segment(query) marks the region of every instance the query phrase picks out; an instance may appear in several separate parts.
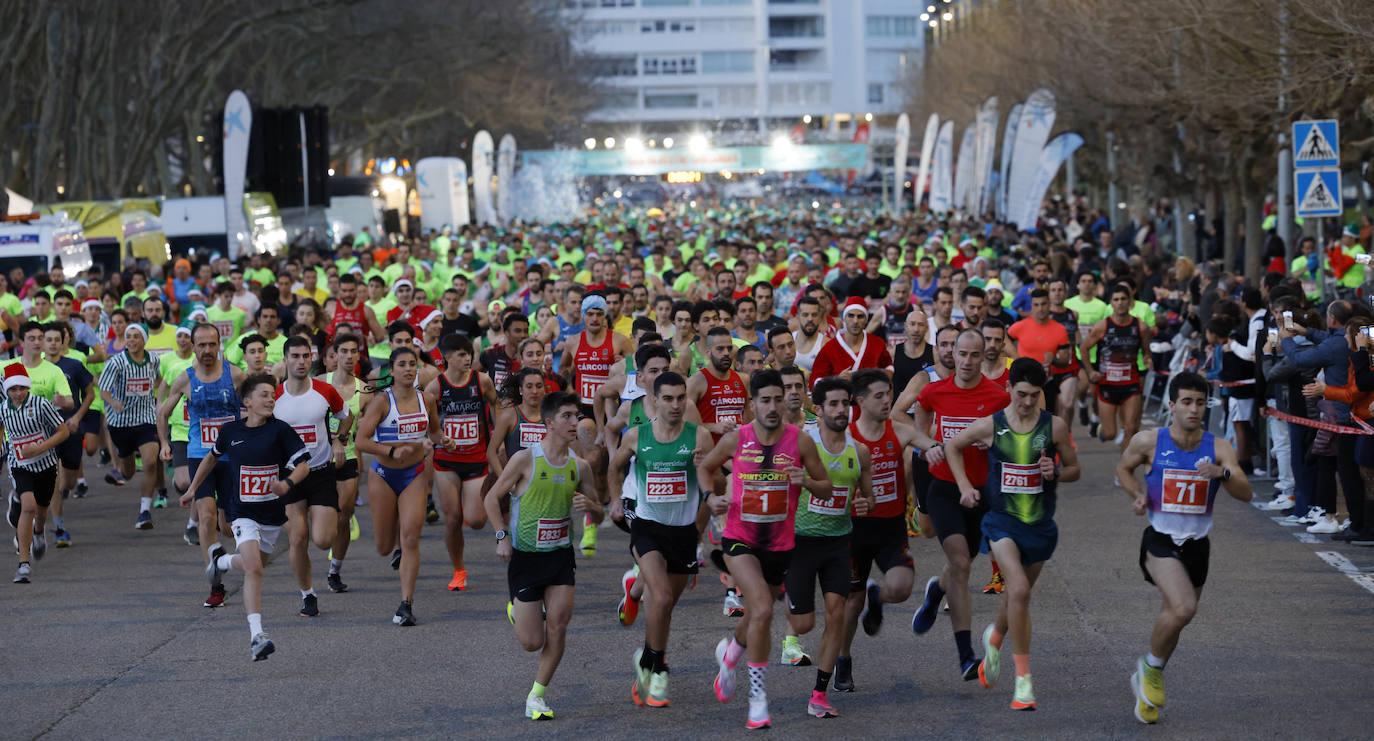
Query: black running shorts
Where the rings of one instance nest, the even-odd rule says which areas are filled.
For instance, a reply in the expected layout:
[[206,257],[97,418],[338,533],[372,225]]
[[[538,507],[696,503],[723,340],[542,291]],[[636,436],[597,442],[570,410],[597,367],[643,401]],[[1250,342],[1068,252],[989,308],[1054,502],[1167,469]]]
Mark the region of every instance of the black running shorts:
[[318,469],[312,469],[304,481],[292,488],[286,496],[285,503],[289,505],[303,501],[307,502],[308,506],[324,506],[338,510],[338,497],[336,469],[331,461]]
[[938,540],[942,543],[949,537],[958,535],[965,538],[970,558],[976,557],[979,550],[982,537],[981,521],[987,510],[985,501],[981,501],[977,507],[967,509],[961,505],[958,487],[954,483],[933,477],[927,497],[927,512],[936,531]]
[[850,592],[863,592],[873,564],[883,572],[902,567],[914,569],[914,562],[908,550],[908,539],[904,515],[890,518],[852,517],[853,529],[851,536],[851,552],[849,586]]
[[510,597],[513,601],[534,602],[543,600],[546,587],[564,585],[575,585],[576,564],[573,549],[569,547],[551,551],[535,552],[514,549],[508,567],[508,582]]
[[667,561],[667,573],[688,575],[697,573],[698,569],[696,550],[699,534],[695,525],[675,526],[664,525],[654,521],[636,517],[629,520],[631,550],[637,558],[651,552],[659,552]]
[[784,580],[786,596],[791,614],[809,614],[815,612],[815,592],[818,581],[823,594],[847,595],[849,591],[850,569],[850,535],[817,537],[797,535],[791,561]]
[[1210,541],[1208,537],[1187,540],[1181,545],[1176,544],[1170,536],[1148,527],[1143,531],[1140,549],[1139,564],[1146,583],[1155,584],[1146,567],[1147,555],[1153,555],[1158,558],[1174,558],[1182,563],[1194,587],[1199,589],[1204,586],[1208,575],[1210,556]]

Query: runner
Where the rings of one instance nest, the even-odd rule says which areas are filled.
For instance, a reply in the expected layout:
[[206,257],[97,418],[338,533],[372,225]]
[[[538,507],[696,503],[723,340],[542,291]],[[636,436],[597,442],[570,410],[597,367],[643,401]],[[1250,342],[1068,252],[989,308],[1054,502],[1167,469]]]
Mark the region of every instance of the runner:
[[777,371],[767,370],[756,373],[749,383],[755,420],[722,436],[697,467],[698,481],[708,481],[728,461],[733,461],[730,494],[711,493],[706,500],[713,512],[728,517],[722,544],[728,569],[746,598],[745,617],[736,625],[733,637],[720,639],[715,651],[718,669],[714,687],[718,700],[728,702],[734,697],[736,668],[747,647],[750,696],[747,729],[771,727],[765,688],[773,604],[779,595],[795,542],[795,513],[803,487],[816,499],[830,500],[834,490],[812,439],[782,420],[785,394],[782,377]]
[[214,289],[215,301],[206,308],[208,322],[216,328],[222,343],[226,345],[242,335],[247,318],[246,314],[243,309],[239,308],[233,304],[235,289],[232,283],[226,281],[218,284]]
[[[174,351],[159,355],[158,380],[153,390],[157,399],[165,399],[171,383],[195,363],[191,324],[176,326]],[[163,459],[164,463],[171,463],[173,471],[172,485],[180,497],[195,471],[187,468],[186,449],[189,436],[189,427],[185,404],[181,404],[168,412],[169,433],[174,455],[171,460]],[[167,504],[166,489],[166,465],[159,467],[159,482],[153,505],[154,509],[166,508]],[[192,536],[193,526],[189,519],[182,539],[193,546],[192,540],[198,540],[198,535]],[[194,314],[204,319],[206,313],[198,306]],[[159,415],[158,426],[162,424],[164,418]]]
[[[1089,371],[1090,382],[1097,385],[1097,398],[1100,408],[1100,440],[1113,441],[1117,436],[1118,409],[1121,415],[1124,435],[1121,445],[1123,451],[1139,429],[1143,410],[1142,377],[1136,363],[1142,348],[1148,347],[1154,332],[1130,312],[1134,302],[1129,288],[1123,284],[1116,284],[1110,289],[1109,298],[1113,313],[1095,324],[1081,343],[1080,350],[1085,358],[1092,351],[1098,354],[1096,366]],[[1146,368],[1152,367],[1152,353],[1144,353]]]
[[[240,418],[241,403],[236,391],[247,377],[244,373],[220,357],[219,331],[210,324],[198,324],[191,330],[194,347],[194,362],[172,380],[165,398],[157,412],[157,426],[162,461],[175,461],[178,444],[172,438],[169,420],[184,417],[187,428],[187,440],[181,443],[181,464],[193,477],[199,469],[202,460],[212,453],[215,443],[224,425]],[[188,535],[194,531],[196,544],[204,546],[204,555],[208,564],[211,550],[219,546],[217,515],[224,503],[216,500],[217,489],[229,489],[222,471],[213,472],[198,489],[190,490],[190,482],[178,487],[183,504],[194,501],[192,516],[194,526],[188,525]],[[223,604],[226,592],[222,583],[211,584],[211,594],[204,602],[205,607],[214,608]]]
[[[889,418],[892,408],[892,386],[886,371],[868,368],[853,373],[851,384],[859,415],[847,430],[854,441],[871,454],[871,486],[873,505],[869,511],[854,516],[851,540],[851,573],[845,613],[845,626],[836,666],[835,690],[853,692],[852,642],[860,622],[866,635],[877,635],[883,622],[883,603],[900,603],[909,598],[914,582],[914,563],[908,548],[906,514],[910,483],[904,462],[913,443],[914,431],[908,425],[894,425]],[[883,572],[882,582],[868,578],[873,565]]]
[[521,366],[518,351],[521,342],[529,337],[529,317],[514,311],[509,311],[502,319],[502,327],[504,342],[494,346],[481,353],[477,358],[476,369],[489,376],[494,388],[499,388],[504,382],[507,376],[519,370]]
[[1008,382],[1008,371],[1013,358],[1004,354],[1005,342],[1007,337],[1005,325],[997,318],[989,317],[984,319],[978,328],[985,341],[984,359],[982,365],[983,374],[1002,388],[1007,388]]
[[710,364],[707,348],[707,336],[711,330],[721,325],[719,311],[713,301],[699,301],[691,306],[692,343],[678,353],[677,362],[672,370],[690,379],[694,375]]
[[[1079,480],[1081,470],[1063,420],[1040,408],[1042,389],[1049,377],[1039,360],[1033,357],[1015,360],[1010,371],[1011,404],[1005,409],[976,421],[947,444],[947,461],[961,493],[961,506],[976,507],[985,497],[989,510],[982,520],[982,530],[1001,566],[1006,587],[996,620],[983,632],[984,657],[978,671],[979,680],[986,689],[995,686],[1000,672],[1000,652],[1004,638],[1010,631],[1016,676],[1012,710],[1036,710],[1029,665],[1031,622],[1029,612],[1030,591],[1057,544],[1058,530],[1054,520],[1057,484]],[[975,445],[987,451],[989,468],[985,490],[973,486],[964,468],[964,450]],[[1032,306],[1048,297],[1035,298],[1043,289],[1031,291]]]
[[[488,474],[487,452],[491,413],[497,402],[492,379],[472,368],[473,348],[471,341],[463,335],[453,334],[442,339],[441,346],[447,365],[446,370],[424,388],[426,407],[435,409],[445,436],[453,442],[453,450],[434,450],[434,487],[444,514],[444,539],[453,570],[448,591],[465,591],[467,579],[464,558],[463,525],[478,531],[487,523],[482,503],[482,490]],[[522,315],[512,314],[507,317],[525,319]]]
[[144,475],[141,484],[140,512],[134,528],[141,530],[153,529],[151,510],[159,466],[159,449],[156,426],[157,410],[154,386],[159,375],[159,359],[144,350],[148,331],[142,324],[129,324],[124,331],[125,349],[109,358],[97,383],[107,414],[109,433],[116,452],[116,466],[126,480],[133,475],[136,455],[141,461]]
[[[1149,652],[1138,659],[1130,681],[1136,698],[1135,718],[1147,724],[1156,722],[1165,703],[1162,671],[1177,646],[1181,632],[1193,619],[1209,568],[1213,508],[1219,487],[1241,502],[1251,502],[1253,491],[1230,443],[1202,429],[1210,389],[1205,379],[1193,372],[1176,373],[1170,385],[1171,426],[1144,431],[1131,437],[1116,471],[1121,486],[1131,496],[1135,515],[1148,515],[1149,524],[1142,535],[1138,562],[1147,582],[1156,585],[1164,599],[1151,635]],[[1142,489],[1133,472],[1142,465],[1150,465]]]
[[[486,514],[496,528],[497,556],[508,565],[509,594],[514,606],[511,613],[517,639],[525,651],[541,653],[535,681],[525,703],[525,718],[550,721],[555,715],[543,697],[564,652],[573,604],[576,566],[570,538],[572,509],[582,509],[598,522],[604,514],[593,485],[590,466],[572,453],[571,446],[578,434],[579,397],[564,391],[547,395],[540,409],[546,432],[543,441],[516,453],[485,497]],[[511,498],[509,524],[502,507],[507,497]]]
[[809,296],[804,296],[798,300],[796,318],[798,328],[794,335],[796,350],[796,364],[810,373],[817,357],[826,342],[826,338],[822,331],[822,309],[819,301]]
[[[1086,270],[1077,274],[1076,281],[1077,294],[1065,300],[1063,306],[1074,313],[1078,324],[1078,335],[1071,338],[1077,346],[1081,344],[1096,325],[1112,313],[1112,308],[1098,297],[1099,287],[1098,276],[1094,273]],[[1090,412],[1085,398],[1089,389],[1089,363],[1096,363],[1096,349],[1089,354],[1078,352],[1084,366],[1078,403],[1080,423],[1087,427],[1090,423]],[[1099,422],[1097,414],[1091,414],[1091,422]]]
[[339,277],[338,297],[328,315],[327,334],[331,341],[336,338],[341,327],[348,326],[361,338],[382,338],[385,333],[372,308],[363,301],[358,293],[359,285],[357,278],[351,274],[345,274]]
[[836,717],[838,713],[828,701],[827,692],[844,639],[846,624],[845,607],[850,593],[852,513],[861,516],[871,511],[875,503],[871,486],[871,462],[868,447],[856,444],[849,428],[851,401],[850,383],[831,376],[819,381],[812,393],[812,400],[818,410],[821,424],[808,432],[816,444],[819,457],[834,488],[830,499],[807,495],[804,507],[799,503],[795,520],[796,540],[793,557],[785,578],[789,627],[799,635],[809,633],[815,623],[815,589],[819,580],[825,612],[825,621],[815,684],[808,705],[808,715],[820,718]]
[[509,377],[501,393],[511,404],[500,411],[487,451],[488,466],[494,476],[499,477],[510,460],[515,454],[540,442],[546,433],[539,407],[548,392],[542,373],[535,368],[526,367]]
[[70,532],[66,529],[63,514],[63,500],[77,487],[81,471],[84,421],[95,398],[93,388],[94,378],[83,362],[85,358],[70,348],[74,338],[71,324],[59,321],[48,324],[44,331],[44,350],[47,361],[57,366],[63,373],[72,392],[75,410],[59,410],[70,435],[57,448],[61,469],[58,485],[58,493],[51,504],[55,546],[60,549],[72,546]]
[[[330,434],[345,441],[344,463],[336,471],[339,512],[331,549],[327,583],[333,593],[348,592],[348,588],[341,578],[341,570],[352,540],[358,537],[358,525],[355,515],[360,479],[360,462],[354,434],[341,434],[341,421],[331,414],[330,421]],[[361,352],[359,335],[350,332],[336,334],[330,347],[334,357],[335,367],[325,378],[344,401],[355,420],[360,420],[373,395],[371,389],[353,374]]]
[[929,324],[926,314],[921,309],[913,307],[906,315],[903,330],[904,341],[893,348],[891,352],[893,359],[893,387],[899,393],[905,390],[913,377],[935,362],[935,350],[933,341],[926,341]]
[[[685,380],[677,373],[658,371],[652,384],[655,416],[626,430],[610,466],[612,490],[629,490],[623,470],[631,466],[634,517],[630,520],[631,552],[639,567],[636,581],[649,592],[644,646],[635,652],[636,679],[632,686],[632,698],[636,704],[667,707],[668,670],[665,659],[671,614],[688,581],[699,570],[696,549],[699,533],[695,524],[704,493],[698,483],[694,457],[711,447],[708,431],[683,419],[689,406]],[[641,349],[653,364],[667,366],[666,347],[648,346]],[[610,512],[612,519],[621,520],[625,515],[621,501],[612,501]],[[657,353],[644,352],[657,347]]]
[[32,383],[23,364],[15,363],[5,367],[3,385],[8,400],[0,409],[0,423],[8,446],[7,463],[12,481],[7,510],[10,524],[16,531],[16,548],[19,560],[13,583],[30,584],[32,573],[31,560],[40,560],[46,551],[45,518],[56,487],[58,458],[54,451],[70,434],[54,405],[46,399],[31,392]]
[[842,315],[844,329],[825,344],[815,359],[812,370],[813,384],[820,378],[836,375],[848,379],[860,369],[892,369],[893,361],[886,344],[881,338],[866,331],[869,315],[865,300],[859,297],[851,297],[845,304]]
[[390,361],[393,382],[384,395],[375,395],[358,425],[357,451],[376,456],[368,472],[368,490],[378,555],[391,555],[393,567],[400,571],[402,600],[393,618],[393,624],[408,627],[416,624],[412,609],[415,584],[419,569],[419,538],[425,515],[425,492],[430,491],[430,477],[423,462],[438,448],[453,449],[451,442],[444,437],[434,407],[426,405],[423,396],[415,386],[420,357],[413,347],[398,347],[391,352]]
[[[337,390],[327,382],[309,376],[311,345],[304,337],[292,336],[285,343],[286,378],[278,388],[275,416],[292,427],[310,452],[310,474],[285,497],[290,558],[302,597],[301,617],[319,616],[318,599],[313,590],[308,546],[312,542],[318,549],[327,551],[333,544],[338,524],[337,468],[345,461],[345,440],[356,421]],[[330,432],[329,417],[338,419],[338,437]]]
[[[238,482],[225,492],[224,508],[235,539],[237,553],[229,556],[217,541],[211,546],[206,574],[211,585],[221,584],[223,574],[233,568],[244,572],[243,600],[250,630],[250,654],[254,662],[268,658],[276,648],[262,628],[261,601],[263,571],[283,525],[287,522],[284,499],[310,474],[309,452],[291,426],[273,417],[276,392],[276,378],[265,374],[248,376],[238,390],[246,411],[245,419],[230,421],[223,426],[213,446],[202,460],[181,503],[187,506],[193,493],[210,479],[219,460],[226,459],[225,481]],[[284,481],[280,475],[286,466],[292,469]]]
[[[1048,289],[1050,306],[1049,317],[1063,326],[1069,339],[1068,353],[1061,352],[1050,368],[1050,381],[1046,388],[1046,404],[1072,428],[1073,412],[1081,386],[1079,377],[1084,370],[1079,358],[1078,344],[1082,338],[1078,314],[1065,305],[1069,285],[1062,278],[1050,281]],[[1049,405],[1051,394],[1058,400],[1054,406]],[[1065,365],[1064,360],[1066,354],[1068,359]]]
[[722,436],[749,420],[749,412],[746,408],[749,401],[745,379],[732,369],[734,348],[729,330],[723,327],[715,327],[706,335],[709,365],[688,379],[688,400],[695,406],[704,426],[711,434],[713,442],[718,442]]
[[[978,552],[982,537],[981,522],[986,505],[970,508],[960,505],[960,494],[944,454],[944,445],[982,416],[1008,405],[1009,394],[982,374],[981,366],[985,343],[980,333],[964,329],[955,340],[955,375],[927,385],[920,393],[915,418],[915,446],[923,451],[933,480],[926,496],[925,505],[947,561],[941,573],[927,582],[924,601],[913,616],[912,627],[917,634],[925,634],[933,626],[942,597],[947,597],[951,624],[963,678],[970,681],[976,677],[979,663],[973,652],[970,633],[971,605],[968,584],[970,564]],[[964,463],[968,479],[981,487],[987,476],[986,453],[975,449],[965,454]]]

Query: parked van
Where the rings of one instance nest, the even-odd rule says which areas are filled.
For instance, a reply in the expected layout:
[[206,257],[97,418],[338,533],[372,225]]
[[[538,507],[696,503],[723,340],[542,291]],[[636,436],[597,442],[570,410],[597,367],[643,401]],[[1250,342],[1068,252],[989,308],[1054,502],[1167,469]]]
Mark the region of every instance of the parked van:
[[[169,198],[161,202],[161,220],[171,252],[178,254],[219,252],[226,256],[231,256],[228,246],[225,201],[224,195],[191,198]],[[254,251],[258,253],[280,254],[286,249],[287,237],[282,220],[271,193],[245,193],[243,203],[245,221],[249,229],[248,237]]]
[[92,254],[81,224],[62,214],[45,216],[36,214],[21,216],[7,216],[0,224],[0,270],[7,274],[17,266],[29,276],[48,271],[60,263],[67,275],[73,276],[90,268],[93,263]]
[[120,269],[125,258],[132,257],[158,266],[170,260],[170,251],[159,219],[160,207],[159,200],[152,198],[137,198],[102,201],[61,202],[38,205],[36,209],[39,213],[52,215],[63,212],[82,226],[93,259],[109,272]]

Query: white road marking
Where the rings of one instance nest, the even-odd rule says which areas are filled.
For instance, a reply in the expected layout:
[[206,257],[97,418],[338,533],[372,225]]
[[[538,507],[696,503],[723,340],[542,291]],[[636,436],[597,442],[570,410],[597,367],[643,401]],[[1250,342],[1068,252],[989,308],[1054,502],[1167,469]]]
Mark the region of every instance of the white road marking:
[[1293,535],[1299,542],[1313,544],[1323,542],[1315,535],[1304,532],[1294,532]]
[[1277,517],[1271,517],[1272,520],[1281,526],[1286,527],[1296,527],[1301,523],[1287,521],[1286,516],[1279,516]]
[[1374,574],[1363,572],[1345,556],[1337,552],[1327,551],[1320,551],[1316,554],[1324,561],[1348,577],[1358,585],[1374,594]]

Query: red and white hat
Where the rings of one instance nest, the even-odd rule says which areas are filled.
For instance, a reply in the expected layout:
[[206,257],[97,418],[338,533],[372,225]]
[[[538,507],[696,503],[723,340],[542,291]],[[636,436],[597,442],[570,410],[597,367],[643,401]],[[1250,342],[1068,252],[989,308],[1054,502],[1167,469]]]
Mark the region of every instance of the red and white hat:
[[4,376],[3,387],[6,392],[15,387],[31,387],[31,380],[22,362],[15,362],[8,366],[4,370]]
[[858,310],[867,316],[869,312],[865,299],[858,296],[851,296],[845,303],[843,308],[842,315],[846,315],[852,311]]

